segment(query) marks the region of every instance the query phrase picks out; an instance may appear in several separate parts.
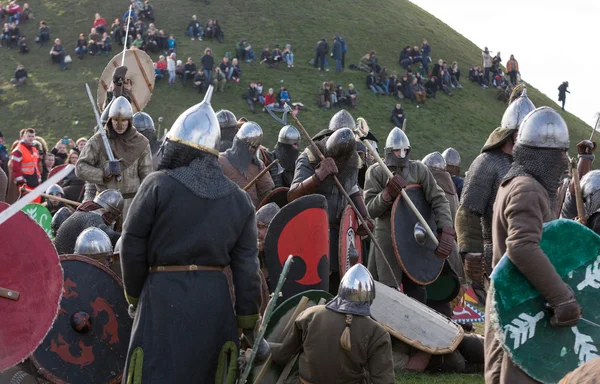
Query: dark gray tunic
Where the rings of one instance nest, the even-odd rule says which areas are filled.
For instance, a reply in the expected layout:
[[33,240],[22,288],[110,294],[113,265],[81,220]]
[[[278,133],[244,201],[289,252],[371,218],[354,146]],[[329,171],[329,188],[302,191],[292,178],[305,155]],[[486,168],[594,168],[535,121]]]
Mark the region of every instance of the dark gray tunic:
[[54,242],[57,251],[59,255],[68,254],[73,254],[77,238],[85,229],[92,227],[98,228],[104,231],[109,237],[113,246],[114,247],[121,234],[114,231],[108,226],[106,224],[101,216],[92,212],[88,212],[76,211],[61,225],[57,232]]

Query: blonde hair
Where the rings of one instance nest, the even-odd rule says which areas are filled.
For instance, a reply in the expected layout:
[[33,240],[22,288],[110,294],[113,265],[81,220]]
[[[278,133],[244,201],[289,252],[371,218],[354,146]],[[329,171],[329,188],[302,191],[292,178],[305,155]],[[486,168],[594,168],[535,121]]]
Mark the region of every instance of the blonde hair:
[[351,326],[353,319],[353,315],[351,314],[346,314],[346,318],[345,322],[346,322],[345,328],[340,339],[340,343],[343,349],[349,351],[351,350],[351,346],[350,327]]

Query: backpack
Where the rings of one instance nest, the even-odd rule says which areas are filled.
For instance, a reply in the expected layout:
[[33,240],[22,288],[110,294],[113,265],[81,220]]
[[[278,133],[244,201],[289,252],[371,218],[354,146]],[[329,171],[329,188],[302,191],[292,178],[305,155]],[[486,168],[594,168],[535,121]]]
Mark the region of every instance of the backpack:
[[344,39],[340,37],[338,37],[339,42],[342,44],[342,49],[343,53],[346,53],[347,51],[347,47]]

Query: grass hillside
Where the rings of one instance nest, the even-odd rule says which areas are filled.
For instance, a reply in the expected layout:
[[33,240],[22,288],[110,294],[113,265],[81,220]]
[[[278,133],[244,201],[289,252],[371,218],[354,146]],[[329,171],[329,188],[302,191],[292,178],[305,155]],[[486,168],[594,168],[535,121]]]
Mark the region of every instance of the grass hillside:
[[[383,141],[393,126],[389,116],[396,100],[386,96],[374,96],[365,86],[365,73],[347,70],[341,74],[334,73],[335,64],[330,72],[319,72],[307,64],[313,56],[316,43],[323,36],[330,41],[335,34],[345,37],[348,47],[346,65],[357,62],[371,48],[377,51],[380,64],[400,75],[403,71],[397,62],[400,49],[407,44],[419,46],[425,37],[432,45],[432,58],[435,63],[440,57],[450,62],[457,60],[462,71],[463,90],[455,90],[453,98],[441,93],[424,108],[419,109],[408,103],[403,104],[408,119],[407,132],[413,147],[414,158],[419,158],[430,152],[452,146],[461,152],[465,169],[479,151],[490,131],[498,126],[506,105],[495,99],[495,90],[480,88],[467,80],[469,64],[481,62],[480,49],[432,15],[406,0],[379,0],[375,3],[352,0],[304,0],[295,2],[266,0],[213,0],[209,6],[198,0],[153,0],[157,27],[175,35],[178,43],[177,56],[184,61],[190,55],[198,64],[204,48],[211,46],[217,63],[226,51],[235,52],[235,42],[246,36],[258,56],[265,44],[292,44],[296,59],[295,68],[270,69],[257,63],[243,64],[242,82],[227,84],[225,93],[214,94],[213,103],[214,109],[229,108],[239,117],[244,115],[260,124],[265,132],[265,143],[270,146],[275,143],[279,125],[260,109],[251,117],[242,95],[251,79],[262,81],[266,90],[270,87],[277,89],[282,82],[291,93],[293,100],[302,102],[310,109],[298,116],[310,132],[314,133],[325,127],[334,110],[319,110],[315,103],[317,89],[324,80],[347,84],[353,82],[359,93],[359,107],[352,112],[355,118],[361,116],[366,118],[373,132]],[[53,143],[64,135],[74,138],[90,134],[95,121],[83,84],[88,81],[93,91],[109,58],[87,56],[81,62],[72,52],[79,33],[89,34],[95,12],[100,12],[110,25],[114,17],[121,17],[128,7],[126,0],[28,0],[37,20],[20,26],[21,32],[27,34],[31,53],[22,57],[15,49],[0,48],[0,87],[4,92],[0,97],[0,128],[9,142],[17,137],[19,129],[32,126]],[[152,100],[145,110],[153,116],[156,124],[159,116],[164,116],[163,128],[170,127],[178,115],[202,97],[189,86],[168,86],[165,77],[156,87]],[[34,43],[38,20],[47,20],[52,38],[60,37],[74,61],[65,72],[50,63],[49,46],[39,48]],[[203,24],[209,18],[218,19],[225,33],[225,42],[220,44],[214,40],[192,41],[183,34],[192,14],[197,14]],[[590,127],[570,114],[564,113],[565,118],[570,128],[572,149],[583,138],[589,137]],[[26,86],[15,89],[8,83],[18,63],[24,63],[31,79]],[[530,86],[529,94],[535,105],[557,106],[549,99]]]

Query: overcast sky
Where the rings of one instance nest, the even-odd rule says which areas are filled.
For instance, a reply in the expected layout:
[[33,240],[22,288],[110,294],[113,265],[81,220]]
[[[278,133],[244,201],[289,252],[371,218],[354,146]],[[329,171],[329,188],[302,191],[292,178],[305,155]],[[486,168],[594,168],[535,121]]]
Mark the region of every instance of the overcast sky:
[[569,86],[565,109],[591,125],[595,125],[595,113],[600,111],[600,100],[596,87],[598,80],[596,66],[600,61],[600,47],[597,40],[600,35],[600,0],[513,0],[491,1],[457,0],[446,1],[436,0],[410,0],[435,16],[482,48],[486,45],[494,55],[498,51],[502,52],[503,65],[513,53],[517,59],[523,79],[544,93],[551,99],[558,103],[558,86],[564,81],[569,81]]

